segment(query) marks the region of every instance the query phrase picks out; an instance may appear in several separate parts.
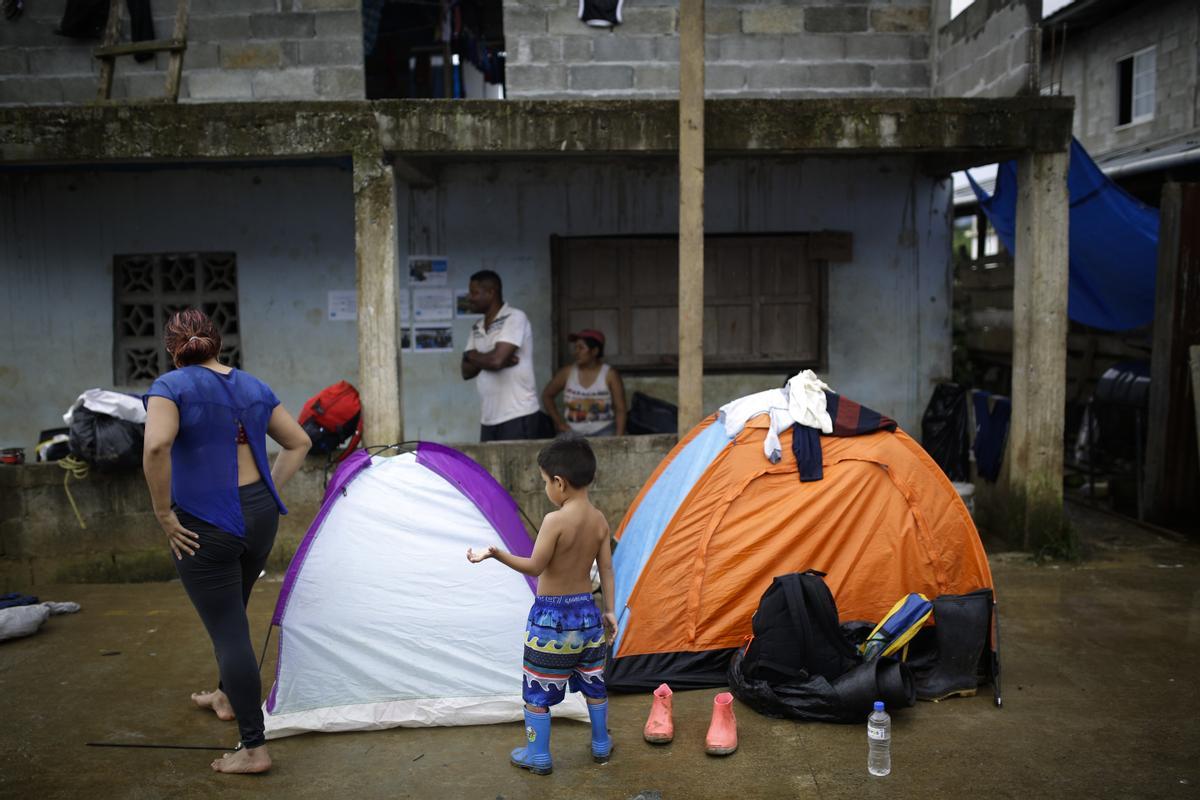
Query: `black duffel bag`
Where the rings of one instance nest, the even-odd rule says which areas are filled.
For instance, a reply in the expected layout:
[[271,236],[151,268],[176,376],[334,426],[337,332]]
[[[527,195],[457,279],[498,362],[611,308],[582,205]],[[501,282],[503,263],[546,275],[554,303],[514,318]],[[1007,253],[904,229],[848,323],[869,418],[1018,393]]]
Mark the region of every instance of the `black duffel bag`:
[[69,446],[72,455],[97,467],[118,469],[140,467],[142,462],[144,431],[144,425],[90,410],[81,404],[73,410],[69,431]]
[[863,664],[846,628],[840,625],[835,602],[820,573],[813,570],[776,577],[763,596],[751,622],[754,634],[749,644],[734,654],[727,675],[731,691],[740,701],[766,716],[812,721],[855,723],[865,721],[875,700],[882,700],[891,708],[913,705],[916,696],[912,676],[906,664],[891,658],[879,658]]

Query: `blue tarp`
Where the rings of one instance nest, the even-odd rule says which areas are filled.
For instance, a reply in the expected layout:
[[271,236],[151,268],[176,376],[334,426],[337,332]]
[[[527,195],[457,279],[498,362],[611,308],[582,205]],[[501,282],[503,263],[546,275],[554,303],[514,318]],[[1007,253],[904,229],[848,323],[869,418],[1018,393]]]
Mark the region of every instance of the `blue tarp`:
[[[1130,330],[1151,324],[1153,317],[1159,221],[1159,212],[1134,199],[1104,175],[1077,140],[1072,140],[1068,178],[1070,210],[1069,229],[1069,286],[1068,315],[1071,320],[1096,328],[1113,331]],[[1010,161],[999,166],[994,193],[991,197],[967,174],[978,200],[1008,251],[1015,254],[1017,179],[1016,162]]]

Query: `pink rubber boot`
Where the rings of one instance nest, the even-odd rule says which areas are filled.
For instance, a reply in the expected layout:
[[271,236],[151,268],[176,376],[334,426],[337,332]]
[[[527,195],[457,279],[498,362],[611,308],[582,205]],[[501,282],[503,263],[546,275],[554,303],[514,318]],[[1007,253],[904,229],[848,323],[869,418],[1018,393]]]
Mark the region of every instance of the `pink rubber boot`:
[[733,695],[728,692],[722,692],[715,697],[712,719],[706,738],[706,754],[722,756],[732,754],[738,749],[736,722],[732,705]]
[[644,728],[644,739],[648,742],[656,744],[664,744],[669,743],[673,740],[672,689],[664,682],[653,693],[654,698],[651,710]]

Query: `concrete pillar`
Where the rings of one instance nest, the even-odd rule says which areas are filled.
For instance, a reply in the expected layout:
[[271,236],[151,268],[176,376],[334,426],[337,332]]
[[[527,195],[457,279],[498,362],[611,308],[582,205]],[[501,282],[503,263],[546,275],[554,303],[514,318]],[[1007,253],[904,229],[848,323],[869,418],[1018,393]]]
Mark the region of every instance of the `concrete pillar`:
[[1008,485],[1024,508],[1023,546],[1032,546],[1038,526],[1062,526],[1063,435],[1065,410],[1068,276],[1068,237],[1069,207],[1066,180],[1069,158],[1066,151],[1051,153],[1026,153],[1018,159],[1018,189],[1014,263],[1012,415],[1007,451]]
[[680,41],[679,144],[680,199],[679,220],[679,341],[678,428],[681,435],[700,421],[703,413],[704,217],[704,0],[681,0],[679,15]]
[[392,444],[403,440],[397,279],[398,267],[397,221],[394,172],[381,151],[374,149],[353,154],[353,177],[355,208],[355,239],[358,303],[357,317],[358,339],[359,390],[363,408],[364,441],[370,444]]

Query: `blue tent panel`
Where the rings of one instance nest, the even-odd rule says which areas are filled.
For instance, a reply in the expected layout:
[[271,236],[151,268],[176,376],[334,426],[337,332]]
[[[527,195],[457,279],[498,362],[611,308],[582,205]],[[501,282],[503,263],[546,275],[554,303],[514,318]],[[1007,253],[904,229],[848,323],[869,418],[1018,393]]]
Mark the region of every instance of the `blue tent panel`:
[[718,420],[711,424],[691,441],[670,463],[644,497],[626,527],[613,558],[615,593],[615,610],[618,616],[618,636],[612,647],[615,652],[623,633],[628,612],[626,606],[639,577],[662,535],[691,489],[725,447],[732,440],[725,433],[724,425]]
[[[1121,331],[1144,327],[1153,321],[1159,218],[1159,212],[1137,201],[1104,175],[1077,140],[1072,141],[1068,180],[1070,210],[1069,227],[1069,284],[1068,315],[1071,320],[1102,330]],[[967,174],[979,202],[1009,252],[1015,254],[1017,179],[1016,162],[1010,161],[999,166],[995,190],[991,197]]]

